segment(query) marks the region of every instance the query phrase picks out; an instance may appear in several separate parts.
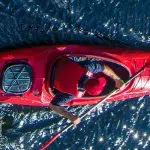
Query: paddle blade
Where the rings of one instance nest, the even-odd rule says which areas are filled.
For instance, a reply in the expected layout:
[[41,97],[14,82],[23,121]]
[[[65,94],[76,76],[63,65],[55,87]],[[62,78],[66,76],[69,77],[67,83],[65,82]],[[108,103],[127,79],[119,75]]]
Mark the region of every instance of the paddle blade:
[[40,148],[40,150],[44,150],[57,139],[60,135],[61,134],[57,134],[53,136],[43,144]]

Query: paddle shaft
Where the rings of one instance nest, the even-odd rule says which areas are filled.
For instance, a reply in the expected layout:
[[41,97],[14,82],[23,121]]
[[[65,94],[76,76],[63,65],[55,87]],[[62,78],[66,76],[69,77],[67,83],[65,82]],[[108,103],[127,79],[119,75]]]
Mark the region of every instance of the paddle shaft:
[[[45,150],[45,148],[46,148],[51,144],[59,137],[60,137],[60,135],[69,129],[73,126],[75,125],[73,124],[71,124],[65,128],[64,129],[53,136],[48,140],[41,146],[40,150]],[[82,119],[88,114],[101,104],[105,102],[109,98],[121,89],[122,88],[119,88],[114,90],[102,100],[99,102],[89,110],[83,114],[80,118],[81,119]],[[127,84],[137,77],[137,76],[143,72],[145,67],[147,66],[145,66],[143,67],[134,75],[130,78],[129,79],[128,81],[123,84],[123,86]]]
[[[99,102],[89,110],[83,114],[80,118],[81,119],[85,117],[86,115],[92,111],[101,104],[105,102],[107,99],[108,101],[108,97],[109,98],[121,89],[122,88],[119,88],[114,90],[102,100]],[[122,86],[124,86],[130,82],[137,77],[140,73],[144,71],[144,67],[142,67],[139,71],[125,82]]]

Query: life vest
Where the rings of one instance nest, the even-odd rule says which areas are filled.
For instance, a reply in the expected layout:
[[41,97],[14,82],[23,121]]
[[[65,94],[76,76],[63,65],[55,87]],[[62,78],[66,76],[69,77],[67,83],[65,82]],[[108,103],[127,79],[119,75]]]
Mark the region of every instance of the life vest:
[[78,88],[77,90],[78,83],[81,77],[87,73],[89,71],[78,64],[79,63],[74,62],[71,60],[65,57],[63,57],[58,60],[57,60],[55,76],[54,83],[54,88],[55,88],[61,92],[64,93],[73,94],[71,95],[77,96],[78,94]]

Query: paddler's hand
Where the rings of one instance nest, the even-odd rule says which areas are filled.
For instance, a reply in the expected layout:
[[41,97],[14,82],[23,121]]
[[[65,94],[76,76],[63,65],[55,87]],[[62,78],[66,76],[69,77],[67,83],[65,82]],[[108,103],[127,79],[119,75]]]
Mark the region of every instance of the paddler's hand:
[[124,88],[122,87],[124,83],[121,79],[115,79],[115,84],[116,88],[122,88],[120,87]]
[[83,97],[83,96],[85,92],[83,91],[78,91],[77,98],[79,98]]
[[70,119],[74,125],[76,125],[80,123],[81,121],[80,117],[76,116],[74,116]]

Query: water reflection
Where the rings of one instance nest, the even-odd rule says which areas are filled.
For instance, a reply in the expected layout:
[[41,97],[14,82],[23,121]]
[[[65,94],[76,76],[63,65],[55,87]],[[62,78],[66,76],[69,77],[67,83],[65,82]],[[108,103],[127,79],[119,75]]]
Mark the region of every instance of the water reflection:
[[[119,0],[103,1],[105,0],[91,1],[81,0],[71,1],[46,1],[44,4],[42,0],[33,1],[35,0],[24,1],[20,0],[14,1],[0,1],[0,48],[9,47],[25,46],[28,44],[37,44],[41,43],[53,44],[60,43],[97,44],[120,45],[120,44],[132,46],[150,48],[150,36],[149,7],[149,0],[130,1],[130,0],[123,1]],[[149,150],[150,138],[148,131],[149,131],[149,119],[150,97],[144,97],[123,102],[101,105],[98,109],[87,116],[77,128],[75,127],[62,135],[56,142],[51,145],[51,150],[59,150],[61,146],[61,150],[85,150],[90,149],[97,150],[101,149],[114,150],[132,149],[136,150],[142,149]],[[29,149],[33,150],[38,149],[40,145],[54,133],[63,129],[68,123],[68,122],[47,109],[48,108],[36,108],[16,106],[8,104],[0,104],[0,115],[2,122],[2,137],[0,137],[0,147],[3,149],[13,150],[18,149]],[[87,105],[83,107],[79,107],[67,108],[82,115],[89,107]]]

